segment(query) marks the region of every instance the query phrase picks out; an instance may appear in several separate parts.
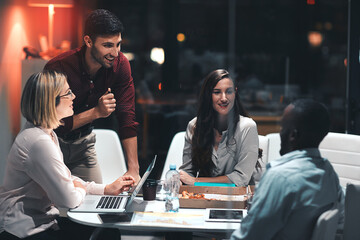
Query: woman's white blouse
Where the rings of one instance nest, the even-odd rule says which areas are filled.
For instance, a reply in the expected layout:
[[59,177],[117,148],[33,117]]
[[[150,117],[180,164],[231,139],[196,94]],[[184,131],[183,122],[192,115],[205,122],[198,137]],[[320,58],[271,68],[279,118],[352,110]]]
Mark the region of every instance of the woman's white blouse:
[[[36,127],[28,121],[16,138],[8,155],[7,164],[3,185],[0,189],[0,232],[6,231],[16,236],[21,238],[46,230],[56,223],[55,218],[60,214],[56,207],[73,208],[79,205],[82,201],[86,193],[93,194],[103,194],[105,185],[92,182],[85,182],[79,178],[72,176],[70,171],[64,163],[62,153],[59,147],[58,140],[54,131],[55,143],[51,137],[40,128]],[[74,186],[73,180],[77,180],[85,186],[87,190]]]

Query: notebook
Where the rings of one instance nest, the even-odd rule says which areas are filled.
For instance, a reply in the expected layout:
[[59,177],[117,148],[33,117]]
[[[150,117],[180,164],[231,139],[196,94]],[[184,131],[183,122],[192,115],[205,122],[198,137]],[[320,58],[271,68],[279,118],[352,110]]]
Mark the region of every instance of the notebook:
[[121,212],[125,212],[128,207],[129,207],[153,169],[156,161],[156,154],[155,156],[137,185],[131,189],[127,195],[119,195],[115,196],[109,195],[86,195],[82,203],[78,207],[68,210],[74,212],[91,212],[102,213]]

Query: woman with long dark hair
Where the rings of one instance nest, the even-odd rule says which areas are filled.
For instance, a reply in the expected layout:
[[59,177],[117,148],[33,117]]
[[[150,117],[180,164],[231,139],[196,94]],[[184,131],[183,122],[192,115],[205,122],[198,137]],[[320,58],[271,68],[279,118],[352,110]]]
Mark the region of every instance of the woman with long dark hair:
[[183,154],[183,164],[180,168],[180,175],[181,181],[185,184],[193,185],[196,182],[217,182],[234,183],[238,186],[248,185],[257,162],[259,150],[259,143],[256,123],[247,115],[241,103],[234,80],[230,77],[228,72],[223,69],[219,69],[212,72],[206,77],[202,86],[199,99],[199,103],[197,117],[190,121],[187,128],[185,139],[185,144]]

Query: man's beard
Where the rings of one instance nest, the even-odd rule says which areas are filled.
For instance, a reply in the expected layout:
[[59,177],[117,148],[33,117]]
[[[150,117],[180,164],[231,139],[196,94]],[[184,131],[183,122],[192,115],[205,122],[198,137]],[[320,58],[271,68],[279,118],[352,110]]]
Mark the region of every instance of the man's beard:
[[102,56],[100,56],[99,52],[96,47],[92,47],[90,52],[93,59],[103,67],[105,68],[109,68],[112,67],[113,64],[112,63],[106,64],[104,60],[104,57]]

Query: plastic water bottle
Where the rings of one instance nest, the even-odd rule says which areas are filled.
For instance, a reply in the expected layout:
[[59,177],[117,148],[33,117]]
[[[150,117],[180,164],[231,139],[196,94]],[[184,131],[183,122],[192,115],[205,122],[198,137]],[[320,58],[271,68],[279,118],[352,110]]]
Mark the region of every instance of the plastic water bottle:
[[166,193],[165,204],[165,208],[167,212],[178,212],[179,208],[179,199],[180,181],[180,177],[179,173],[176,169],[176,165],[175,164],[171,164],[170,166],[170,170],[166,173],[165,178],[165,189]]

